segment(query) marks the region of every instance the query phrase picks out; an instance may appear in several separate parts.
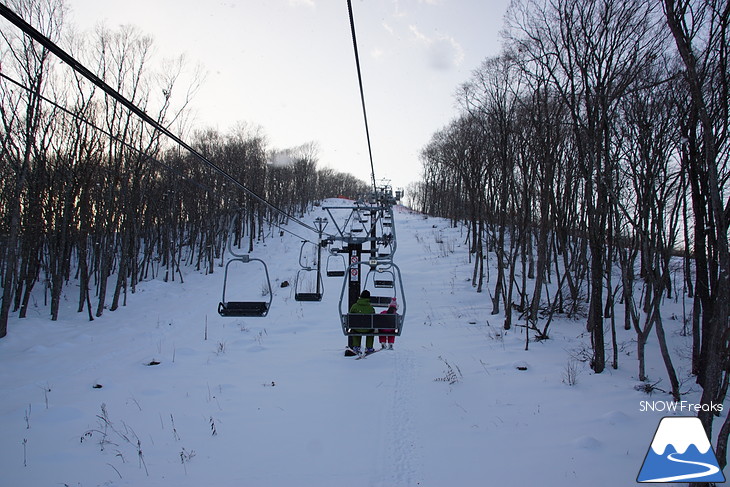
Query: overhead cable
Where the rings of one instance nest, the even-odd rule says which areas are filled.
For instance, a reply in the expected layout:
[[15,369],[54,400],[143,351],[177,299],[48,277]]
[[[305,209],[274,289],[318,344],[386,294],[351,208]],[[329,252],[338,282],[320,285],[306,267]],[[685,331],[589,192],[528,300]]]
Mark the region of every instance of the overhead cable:
[[377,191],[376,187],[375,174],[372,151],[366,107],[361,71],[356,36],[355,26],[351,0],[347,1],[351,29],[354,52],[358,78],[361,101],[365,127],[368,149],[371,172],[372,183],[374,192]]
[[0,2],[0,14],[23,31],[28,36],[46,48],[67,64],[133,113],[188,151],[194,156],[227,179],[254,199],[273,210],[285,216],[294,222],[311,231],[318,232],[315,228],[294,217],[271,203],[244,185],[222,168],[208,159],[138,107],[118,92],[43,34],[37,30],[5,5]]
[[[211,194],[215,193],[214,189],[187,176],[180,171],[165,163],[149,155],[142,150],[132,145],[87,119],[46,97],[37,91],[0,72],[0,77],[39,98],[57,109],[81,122],[98,131],[149,161],[158,165],[164,168],[169,172],[177,176],[183,181],[191,184]],[[286,228],[274,221],[263,217],[264,221],[278,228],[282,231],[290,234],[301,240],[311,241]]]

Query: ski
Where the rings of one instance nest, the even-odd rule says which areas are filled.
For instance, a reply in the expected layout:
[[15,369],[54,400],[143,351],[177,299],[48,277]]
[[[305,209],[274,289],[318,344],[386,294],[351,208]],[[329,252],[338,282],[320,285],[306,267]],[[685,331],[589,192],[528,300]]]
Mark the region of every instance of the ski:
[[368,353],[363,353],[356,357],[355,360],[358,360],[363,359],[380,351],[383,350],[382,348],[380,349],[376,349],[372,352]]

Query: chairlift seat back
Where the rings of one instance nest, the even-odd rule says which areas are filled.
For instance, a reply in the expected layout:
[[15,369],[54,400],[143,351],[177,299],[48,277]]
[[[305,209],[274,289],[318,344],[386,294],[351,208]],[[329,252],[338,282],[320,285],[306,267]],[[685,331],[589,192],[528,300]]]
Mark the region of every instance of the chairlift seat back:
[[375,296],[371,295],[370,300],[370,304],[374,307],[380,307],[387,308],[390,304],[392,300],[393,296]]
[[401,316],[397,314],[358,314],[348,313],[343,316],[343,330],[346,336],[400,336],[401,328]]
[[322,297],[322,293],[310,292],[303,292],[299,293],[295,293],[295,301],[303,301],[310,302],[321,301]]

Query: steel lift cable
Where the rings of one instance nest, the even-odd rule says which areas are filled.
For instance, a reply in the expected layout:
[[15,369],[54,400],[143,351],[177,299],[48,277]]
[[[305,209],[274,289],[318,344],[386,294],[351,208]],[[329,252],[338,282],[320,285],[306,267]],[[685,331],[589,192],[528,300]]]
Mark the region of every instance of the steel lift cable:
[[[0,72],[0,77],[26,91],[38,97],[55,108],[96,130],[113,140],[118,142],[128,149],[149,161],[158,165],[180,178],[180,180],[195,186],[204,191],[211,193],[215,192],[212,188],[205,184],[192,179],[184,175],[180,171],[161,161],[149,155],[140,149],[112,134],[103,128],[86,119],[77,113],[75,113],[14,79]],[[316,243],[264,217],[263,220],[284,232],[292,235],[301,240]]]
[[372,183],[374,192],[377,191],[371,143],[367,114],[363,85],[360,64],[353,13],[351,0],[347,1],[354,52],[358,78],[365,128],[366,134],[371,172]]
[[213,193],[213,191],[209,186],[190,179],[169,165],[149,155],[140,149],[123,140],[101,127],[66,108],[62,106],[38,92],[26,86],[14,79],[0,72],[0,77],[37,97],[57,109],[103,134],[149,161],[154,163],[162,167],[182,180],[191,184],[205,191]]
[[273,210],[285,216],[301,226],[316,233],[316,229],[272,204],[244,185],[226,171],[208,159],[168,129],[159,123],[142,110],[111,87],[87,68],[43,34],[37,30],[5,5],[0,2],[0,14],[23,31],[28,36],[43,46],[76,71],[93,83],[107,94],[116,100],[137,116],[188,151],[202,162],[217,172],[251,197]]

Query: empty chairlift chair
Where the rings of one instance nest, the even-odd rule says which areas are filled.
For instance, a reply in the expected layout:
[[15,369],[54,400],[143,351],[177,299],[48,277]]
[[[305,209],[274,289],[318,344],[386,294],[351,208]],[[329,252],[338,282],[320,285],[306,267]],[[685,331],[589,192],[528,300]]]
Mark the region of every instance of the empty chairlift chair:
[[[311,302],[316,301],[321,301],[322,297],[323,284],[322,277],[319,271],[315,269],[306,268],[298,270],[295,285],[295,301],[307,301]],[[312,287],[310,280],[306,279],[307,276],[311,276],[314,275],[317,283]]]
[[383,270],[377,269],[378,274],[383,274],[380,276],[375,276],[373,280],[373,284],[375,288],[394,288],[394,275],[392,270]]
[[[267,315],[271,305],[273,295],[267,266],[263,260],[256,258],[252,258],[247,254],[242,255],[234,254],[236,256],[228,261],[225,268],[223,289],[221,302],[219,303],[218,312],[221,316],[228,317],[263,317]],[[232,263],[236,263],[249,264],[255,262],[259,263],[263,270],[266,281],[265,282],[268,301],[252,300],[237,300],[235,301],[227,300],[226,293],[229,286],[229,269]],[[247,275],[249,281],[251,277]]]
[[344,255],[336,253],[331,252],[327,259],[326,268],[326,275],[329,277],[343,277],[346,272],[346,263]]
[[387,268],[380,267],[373,269],[371,268],[368,272],[363,283],[363,289],[368,289],[372,288],[381,289],[390,289],[393,291],[387,292],[385,291],[377,293],[371,290],[371,294],[370,301],[372,306],[376,308],[387,308],[393,298],[398,296],[397,289],[395,289],[395,274],[392,267],[395,264],[389,263]]
[[[301,268],[297,273],[295,284],[295,300],[311,302],[321,301],[324,287],[320,271],[320,249],[319,244],[312,248],[312,252],[304,252],[307,245],[313,243],[304,240],[300,249],[299,262]],[[313,259],[315,266],[313,267],[309,257]]]

